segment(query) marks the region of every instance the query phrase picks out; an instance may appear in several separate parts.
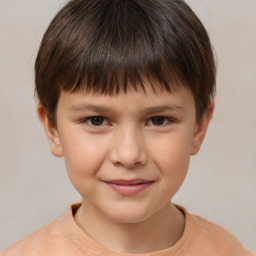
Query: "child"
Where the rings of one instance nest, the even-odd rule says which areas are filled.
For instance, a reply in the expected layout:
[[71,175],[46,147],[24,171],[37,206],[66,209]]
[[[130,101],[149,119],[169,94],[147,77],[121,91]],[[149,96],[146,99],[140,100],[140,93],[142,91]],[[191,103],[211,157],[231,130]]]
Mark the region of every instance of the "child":
[[181,0],[72,0],[55,17],[45,34],[35,63],[36,91],[39,101],[37,109],[39,118],[45,130],[52,154],[58,157],[64,156],[68,173],[71,181],[82,197],[82,203],[71,206],[63,217],[13,245],[3,252],[2,256],[17,255],[55,255],[137,255],[226,255],[252,255],[226,230],[197,216],[190,214],[183,208],[170,202],[184,180],[188,169],[190,156],[198,153],[214,109],[215,73],[214,57],[208,36],[203,26],[190,8]]

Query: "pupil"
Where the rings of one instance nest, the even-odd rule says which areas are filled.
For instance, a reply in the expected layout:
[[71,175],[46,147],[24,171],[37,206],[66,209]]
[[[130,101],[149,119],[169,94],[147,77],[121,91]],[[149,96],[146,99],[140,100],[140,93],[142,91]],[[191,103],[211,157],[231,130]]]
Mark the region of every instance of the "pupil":
[[152,123],[155,125],[162,125],[164,122],[164,117],[153,117],[152,119]]
[[96,126],[102,125],[102,124],[104,120],[102,117],[95,117],[91,118],[91,123]]

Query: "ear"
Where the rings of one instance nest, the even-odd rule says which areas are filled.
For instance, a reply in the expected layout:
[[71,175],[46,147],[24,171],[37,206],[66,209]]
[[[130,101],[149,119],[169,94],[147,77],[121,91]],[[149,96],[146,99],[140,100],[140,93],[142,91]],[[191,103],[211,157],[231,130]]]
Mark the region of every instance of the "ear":
[[63,155],[63,153],[60,141],[59,135],[57,129],[53,127],[48,117],[44,108],[40,102],[37,106],[37,114],[41,123],[42,124],[48,141],[50,146],[50,150],[53,155],[57,157],[62,157]]
[[191,151],[191,155],[194,155],[198,153],[200,149],[202,143],[204,139],[208,126],[213,114],[214,108],[214,102],[215,101],[211,100],[210,104],[207,110],[204,114],[200,122],[200,123],[197,124],[196,127],[194,135],[192,147]]

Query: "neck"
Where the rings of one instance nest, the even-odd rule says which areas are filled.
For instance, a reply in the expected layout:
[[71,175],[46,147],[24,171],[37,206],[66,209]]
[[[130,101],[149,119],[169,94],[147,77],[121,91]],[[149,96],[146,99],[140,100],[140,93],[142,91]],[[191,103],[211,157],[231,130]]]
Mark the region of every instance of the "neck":
[[174,205],[170,204],[167,205],[153,216],[141,222],[135,223],[118,223],[101,214],[95,209],[92,210],[88,203],[83,203],[75,215],[75,221],[86,234],[103,246],[113,251],[120,253],[125,253],[142,254],[165,249],[171,247],[179,240],[183,233],[185,220],[184,219],[184,215]]

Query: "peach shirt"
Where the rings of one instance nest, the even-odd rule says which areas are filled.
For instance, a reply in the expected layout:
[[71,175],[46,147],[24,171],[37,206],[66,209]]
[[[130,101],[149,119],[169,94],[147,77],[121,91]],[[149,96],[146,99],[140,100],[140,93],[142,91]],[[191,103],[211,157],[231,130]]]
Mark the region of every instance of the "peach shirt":
[[1,255],[2,256],[82,256],[150,256],[222,256],[253,256],[253,254],[243,248],[241,244],[227,231],[221,227],[195,215],[189,214],[184,208],[177,206],[179,208],[184,212],[186,219],[184,233],[178,242],[173,246],[163,250],[145,254],[122,254],[114,252],[102,246],[85,234],[77,225],[73,217],[73,214],[79,206],[79,204],[70,207],[64,217],[48,225],[6,249]]

